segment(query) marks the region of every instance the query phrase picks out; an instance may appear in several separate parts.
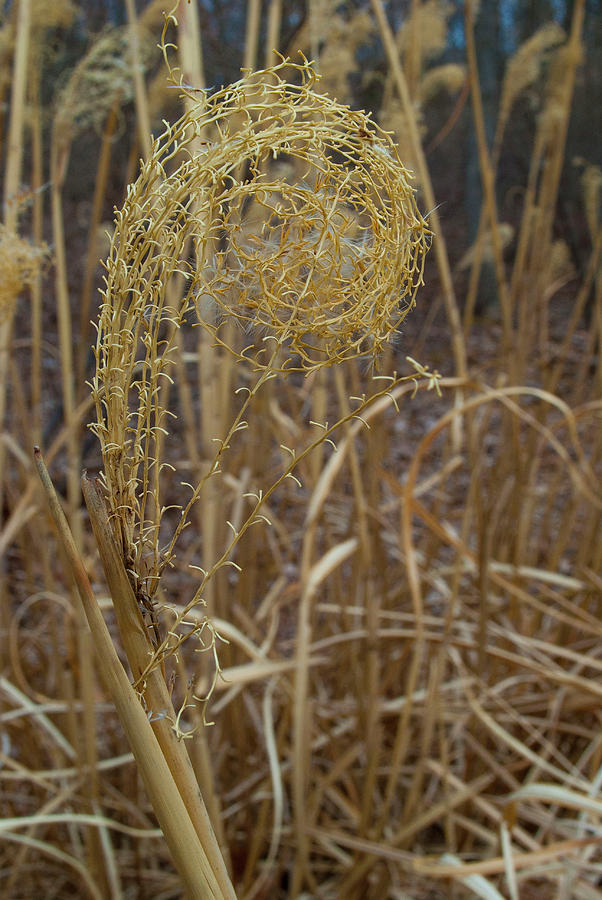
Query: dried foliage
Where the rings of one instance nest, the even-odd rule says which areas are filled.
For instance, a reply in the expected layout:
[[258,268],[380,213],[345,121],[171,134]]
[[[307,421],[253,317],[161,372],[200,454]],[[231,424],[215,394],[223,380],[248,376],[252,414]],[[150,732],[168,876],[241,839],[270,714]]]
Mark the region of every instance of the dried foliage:
[[[210,330],[216,341],[262,371],[260,384],[280,370],[310,370],[369,353],[375,359],[412,306],[421,279],[429,232],[417,209],[409,179],[390,140],[363,113],[355,112],[316,92],[312,68],[285,61],[271,69],[243,77],[239,82],[209,95],[196,91],[186,114],[159,138],[117,217],[98,328],[93,393],[98,417],[92,428],[100,439],[104,465],[103,475],[115,531],[135,587],[154,596],[162,572],[174,559],[176,541],[188,523],[192,501],[188,503],[170,540],[160,536],[164,508],[160,448],[170,412],[162,402],[162,379],[170,379],[176,331],[191,321]],[[303,177],[290,183],[270,167],[282,157],[302,165]],[[238,352],[227,327],[233,319],[258,340]],[[174,308],[168,297],[175,275],[184,280],[183,295]],[[193,502],[199,499],[205,479],[193,489]],[[208,473],[219,471],[220,451]],[[207,573],[194,599],[201,601]],[[239,413],[231,433],[242,427]],[[283,79],[296,73],[298,85]],[[212,132],[214,140],[198,139]]]
[[[0,894],[12,900],[33,896],[170,897],[203,895],[241,898],[356,900],[473,898],[592,900],[600,895],[600,785],[602,430],[600,171],[584,147],[569,146],[577,170],[567,167],[564,142],[583,136],[579,94],[595,68],[575,80],[581,40],[592,47],[584,0],[575,0],[565,43],[556,26],[546,26],[509,61],[493,147],[479,126],[481,180],[489,190],[476,243],[446,193],[460,197],[449,172],[468,156],[471,102],[479,93],[480,45],[470,49],[468,71],[437,66],[449,9],[476,11],[477,4],[372,1],[350,31],[355,5],[312,2],[309,42],[326,77],[316,85],[309,67],[288,64],[205,93],[183,84],[169,90],[189,112],[164,130],[136,179],[133,171],[144,140],[142,78],[136,93],[136,135],[86,113],[87,102],[106,115],[114,89],[134,98],[124,33],[91,74],[96,93],[74,88],[54,130],[55,150],[74,144],[68,178],[84,170],[77,142],[78,127],[102,126],[105,163],[89,228],[92,241],[112,199],[119,208],[107,263],[92,385],[102,454],[84,427],[92,405],[67,349],[81,343],[84,372],[90,314],[78,310],[82,247],[73,206],[78,183],[51,178],[58,317],[50,279],[36,279],[15,317],[1,317],[0,444],[0,739]],[[37,37],[33,31],[25,91],[33,110],[23,166],[12,164],[7,197],[29,199],[18,237],[0,232],[5,311],[34,274],[43,219],[46,142],[36,98]],[[34,397],[42,398],[45,456],[74,536],[67,554],[104,653],[98,666],[28,459]],[[404,384],[399,340],[387,347],[377,375],[370,361],[412,303],[429,237],[399,159],[416,163],[434,238],[415,314],[404,321],[404,350],[439,366],[443,378],[416,363]],[[337,91],[377,85],[386,65],[381,125],[404,108],[397,147],[365,116],[321,96],[327,83]],[[443,80],[461,91],[431,153],[420,146],[419,126],[430,127],[444,107]],[[487,300],[480,262],[493,260],[505,317]],[[104,480],[82,480],[95,534],[82,514],[79,479],[81,450],[90,473],[104,467]],[[0,38],[7,73],[20,3],[15,3]],[[182,70],[201,53],[181,16]],[[265,16],[247,29],[248,59],[256,57]],[[13,117],[4,116],[7,147],[19,147]],[[222,63],[204,39],[208,75]],[[406,9],[407,36],[392,34]],[[524,153],[530,129],[534,147],[528,168]],[[70,315],[78,313],[86,327],[72,329]],[[437,91],[438,110],[422,116]],[[83,400],[68,403],[73,382]]]
[[320,91],[342,102],[348,102],[351,98],[350,75],[361,75],[358,60],[358,49],[371,41],[374,35],[374,23],[366,10],[354,10],[346,15],[342,15],[341,4],[334,0],[319,0],[310,5],[310,13],[299,33],[295,35],[291,53],[295,53],[300,49],[312,58],[315,56],[314,64],[320,75]]
[[464,83],[466,78],[466,72],[464,66],[455,63],[443,64],[445,65],[436,66],[426,71],[419,85],[420,95],[420,102],[424,104],[428,103],[436,94],[444,90],[452,94],[458,92]]
[[578,65],[581,59],[582,47],[566,43],[556,51],[551,62],[549,76],[546,84],[545,101],[542,109],[538,117],[538,122],[542,142],[548,143],[554,140],[562,123],[566,108],[567,74],[572,68]]
[[[468,268],[474,264],[476,254],[479,253],[483,261],[491,263],[493,260],[494,254],[491,233],[487,230],[465,253],[457,264],[460,270]],[[512,242],[514,235],[514,228],[508,223],[499,223],[499,230],[500,240],[503,250]]]
[[25,286],[31,285],[47,255],[47,247],[37,247],[31,243],[20,238],[4,225],[0,225],[0,321],[5,321],[12,317],[14,309],[18,296]]
[[414,40],[418,42],[421,54],[426,61],[432,60],[445,48],[447,39],[448,22],[454,10],[453,5],[447,0],[428,0],[418,5],[414,16],[407,19],[399,30],[397,37],[397,45],[402,56],[412,52]]
[[602,170],[599,166],[588,164],[584,161],[578,161],[584,165],[583,172],[581,178],[586,218],[592,242],[595,242],[600,223],[601,211],[602,189]]
[[56,0],[56,2],[50,3],[45,0],[33,0],[32,5],[32,23],[34,28],[39,31],[46,29],[55,28],[67,27],[72,24],[77,12],[77,5],[71,0]]
[[[439,65],[431,65],[446,45],[449,19],[453,11],[453,6],[444,0],[430,0],[412,7],[412,14],[402,24],[394,38],[399,58],[407,72],[408,88],[412,101],[411,115],[421,136],[425,136],[425,107],[442,91],[452,94],[457,93],[466,81],[466,67],[457,63],[446,63]],[[390,72],[385,84],[379,120],[395,134],[400,155],[412,166],[417,167],[416,151],[411,134],[411,124],[408,120],[410,113],[400,101],[395,85],[394,75]]]
[[[134,87],[131,75],[132,65],[127,27],[115,28],[108,27],[93,43],[87,53],[76,66],[59,96],[54,121],[55,132],[64,141],[89,128],[101,129],[116,98],[124,105],[133,100]],[[146,68],[159,58],[154,29],[157,3],[148,7],[144,22],[148,21],[148,25],[139,25],[140,60],[136,63]]]
[[500,132],[505,129],[514,104],[520,95],[535,85],[541,74],[543,65],[548,61],[552,51],[565,41],[565,34],[562,28],[555,23],[548,23],[540,28],[535,34],[521,45],[514,55],[508,61],[502,87],[498,125]]

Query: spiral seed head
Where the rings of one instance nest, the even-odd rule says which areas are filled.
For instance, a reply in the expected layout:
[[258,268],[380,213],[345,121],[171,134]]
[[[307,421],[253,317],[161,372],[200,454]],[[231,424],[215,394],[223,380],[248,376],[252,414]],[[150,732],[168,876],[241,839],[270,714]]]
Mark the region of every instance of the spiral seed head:
[[126,560],[135,566],[145,542],[153,544],[156,567],[158,522],[145,497],[154,492],[154,507],[159,509],[158,480],[161,464],[155,452],[169,412],[161,406],[161,380],[169,376],[175,331],[188,321],[211,330],[217,343],[267,369],[308,370],[365,354],[376,356],[415,302],[430,234],[417,208],[413,188],[389,136],[378,128],[364,112],[352,110],[316,91],[316,76],[309,64],[286,61],[259,73],[245,73],[237,83],[213,92],[187,90],[187,112],[173,125],[167,125],[118,212],[109,258],[96,349],[97,369],[93,384],[98,416],[93,428],[100,438],[110,502],[121,532]]

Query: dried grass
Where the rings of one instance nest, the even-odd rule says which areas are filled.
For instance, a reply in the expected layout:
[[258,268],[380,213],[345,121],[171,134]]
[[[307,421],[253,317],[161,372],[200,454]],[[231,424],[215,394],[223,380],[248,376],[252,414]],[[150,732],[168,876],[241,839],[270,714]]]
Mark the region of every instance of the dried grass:
[[[244,359],[252,358],[262,374],[242,408],[278,370],[311,369],[370,352],[375,357],[413,304],[421,278],[428,231],[416,208],[407,173],[395,157],[393,145],[362,114],[354,113],[315,92],[312,69],[285,62],[207,97],[204,93],[158,142],[118,217],[107,267],[105,298],[99,321],[93,389],[98,417],[92,428],[101,441],[106,486],[113,526],[137,591],[155,595],[161,573],[172,562],[177,538],[188,524],[192,500],[186,507],[165,552],[159,549],[162,508],[160,434],[166,433],[170,412],[161,401],[162,379],[171,380],[175,332],[191,320],[211,330],[216,341]],[[304,180],[290,184],[266,170],[266,164],[282,155],[303,163]],[[239,351],[229,341],[231,319],[260,334],[262,340]],[[247,425],[240,410],[208,473],[219,473],[222,456],[235,434]],[[175,310],[167,305],[170,281],[176,274],[185,280],[184,296]],[[285,68],[302,76],[300,85],[287,84],[282,77]],[[219,139],[197,145],[197,136],[215,129]],[[251,223],[259,217],[260,227],[250,234],[242,211],[247,208]],[[207,476],[193,489],[193,502],[199,500]],[[215,323],[215,310],[223,311],[224,321]],[[188,260],[184,255],[188,239],[193,243]]]
[[0,224],[0,321],[3,322],[12,318],[18,297],[26,286],[31,286],[48,254],[47,247],[37,247],[31,243],[20,238],[5,226]]
[[[0,893],[9,896],[182,896],[182,876],[195,891],[202,864],[215,895],[244,897],[399,898],[484,897],[590,899],[600,896],[600,672],[602,396],[599,170],[582,159],[583,217],[592,238],[584,272],[578,273],[553,223],[584,6],[577,0],[569,44],[553,59],[558,31],[539,32],[522,54],[526,69],[504,90],[497,134],[520,92],[541,90],[540,116],[522,226],[503,259],[510,266],[512,358],[504,355],[499,323],[467,321],[465,370],[452,301],[464,282],[449,267],[439,233],[433,237],[449,317],[444,339],[432,327],[436,303],[422,328],[426,358],[445,345],[438,367],[460,375],[440,378],[413,361],[402,381],[398,347],[385,349],[380,376],[352,358],[379,350],[421,280],[426,227],[393,144],[368,118],[323,98],[307,67],[284,66],[208,93],[182,87],[188,111],[159,138],[118,214],[108,264],[97,349],[96,419],[102,442],[104,481],[111,517],[93,511],[104,563],[88,528],[80,528],[74,571],[111,665],[91,667],[91,654],[26,452],[30,439],[24,333],[5,355],[8,410],[1,446],[4,455],[0,645]],[[401,99],[422,192],[432,191],[412,106],[438,77],[421,31],[421,52],[400,58],[382,6],[372,4],[394,78],[388,93]],[[80,452],[90,399],[67,410],[46,458],[61,489],[69,482],[65,450]],[[32,243],[11,229],[0,260],[9,273],[10,306],[40,258]],[[489,208],[489,225],[467,258],[473,273],[504,225]],[[51,356],[47,341],[37,348],[54,391],[67,357]],[[108,674],[130,736],[136,763],[100,677]],[[132,625],[119,637],[114,600],[127,602]],[[416,24],[442,4],[412,3]],[[248,60],[260,32],[259,20],[249,25]],[[495,179],[496,145],[481,156]],[[54,321],[44,282],[44,327]],[[67,252],[64,274],[72,279],[74,256]],[[272,32],[282,9],[272,4]],[[200,806],[192,768],[207,806]],[[383,288],[388,302],[374,309]]]

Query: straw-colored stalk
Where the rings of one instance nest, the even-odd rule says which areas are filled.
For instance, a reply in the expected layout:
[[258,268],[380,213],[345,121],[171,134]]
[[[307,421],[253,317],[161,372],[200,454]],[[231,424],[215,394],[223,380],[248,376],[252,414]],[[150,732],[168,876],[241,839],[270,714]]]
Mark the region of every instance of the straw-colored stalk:
[[[83,539],[80,506],[79,472],[81,456],[80,431],[81,421],[76,415],[75,381],[71,308],[68,288],[66,251],[61,190],[67,165],[69,148],[68,136],[56,134],[56,122],[51,147],[51,202],[55,266],[55,287],[57,299],[64,421],[67,428],[68,467],[67,472],[67,496],[76,544],[81,547]],[[97,758],[94,693],[94,662],[89,635],[82,612],[76,606],[76,634],[79,666],[81,673],[81,694],[84,704],[85,762],[95,770]],[[89,852],[95,860],[94,869],[102,871],[97,841],[89,842]],[[87,782],[87,791],[93,804],[98,801],[97,783],[94,778]]]
[[247,14],[245,30],[245,47],[243,68],[251,70],[257,68],[257,57],[259,37],[261,10],[261,0],[247,0]]
[[282,0],[269,0],[268,16],[266,40],[265,55],[265,68],[267,69],[276,64],[278,57],[279,40],[280,34],[282,15]]
[[[293,793],[297,848],[290,893],[291,898],[297,896],[306,880],[311,881],[308,867],[311,827],[307,798],[309,785],[312,721],[309,699],[313,608],[320,584],[334,571],[360,549],[360,565],[367,565],[370,556],[369,539],[364,520],[360,539],[353,537],[341,542],[328,550],[321,558],[314,560],[317,529],[324,506],[332,492],[334,483],[349,457],[354,471],[354,440],[361,428],[368,427],[391,403],[397,408],[397,400],[409,391],[409,385],[397,383],[390,391],[384,391],[361,416],[360,421],[353,421],[357,416],[347,413],[340,419],[345,425],[345,436],[323,469],[310,499],[305,520],[301,567],[301,595],[298,609],[295,647],[296,651],[293,746]],[[378,672],[373,658],[367,665],[369,698],[377,709],[372,709],[368,719],[378,729],[379,707],[374,693]],[[368,622],[367,639],[375,637],[374,619],[378,619],[378,605],[370,595],[366,613]],[[356,497],[362,507],[364,493],[361,484],[356,484]],[[411,688],[416,684],[418,671],[415,665],[410,682]],[[373,745],[369,762],[375,764],[378,749]],[[391,784],[397,784],[398,769],[394,767]],[[407,727],[401,732],[408,738],[411,731]],[[359,593],[358,600],[368,600],[368,596]],[[345,889],[346,896],[352,885],[348,883]],[[429,386],[437,388],[436,379]],[[364,864],[370,866],[369,859]]]
[[[224,897],[234,896],[227,872],[188,755],[184,741],[178,739],[175,728],[176,716],[163,673],[156,668],[146,676],[144,686],[144,701],[154,733],[212,869]],[[82,481],[83,491],[112,600],[123,644],[135,682],[139,680],[153,652],[153,645],[149,630],[152,626],[149,609],[141,610],[136,600],[110,526],[103,498],[91,481],[85,475]]]
[[[198,341],[199,377],[199,389],[201,400],[201,452],[204,457],[209,456],[213,447],[210,439],[221,432],[221,422],[227,409],[221,401],[215,386],[225,381],[229,386],[230,379],[226,368],[232,364],[231,355],[227,355],[218,371],[219,359],[207,333],[201,328]],[[200,89],[205,89],[202,46],[198,10],[194,4],[181,4],[178,11],[178,42],[183,81]],[[219,798],[215,786],[214,775],[202,726],[196,738],[196,773],[206,802],[222,853],[229,864],[229,855],[224,832]],[[191,449],[191,460],[198,461],[195,470],[198,477],[202,476],[196,437],[198,430],[193,424],[192,407],[189,388],[182,359],[182,339],[177,333],[173,335],[176,343],[179,363],[179,382],[183,389],[184,404],[187,420],[187,442]],[[202,512],[198,517],[201,536],[209,554],[215,555],[218,529],[218,499],[213,491],[208,491]],[[205,135],[200,132],[192,148],[198,153]],[[207,609],[214,611],[214,598],[211,592],[206,597]],[[167,406],[170,386],[166,380],[162,386]],[[178,288],[175,284],[171,304],[177,309]],[[193,102],[190,96],[184,96],[184,107],[189,110]],[[182,283],[179,289],[185,289]]]
[[512,315],[503,259],[503,250],[497,211],[497,203],[495,195],[495,174],[487,146],[484,117],[478,71],[473,23],[473,5],[468,1],[465,5],[465,29],[470,82],[482,183],[493,251],[499,300],[502,315],[503,337],[503,352],[508,358],[510,369],[512,369],[511,347],[513,342]]
[[5,223],[11,230],[16,231],[18,215],[18,196],[21,178],[23,150],[23,130],[26,94],[28,57],[31,22],[31,0],[20,0],[18,7],[17,28],[15,42],[15,51],[11,89],[10,117],[4,187],[4,205],[3,216]]
[[134,79],[137,126],[138,126],[138,138],[144,157],[148,158],[151,151],[151,124],[141,56],[140,42],[137,17],[134,0],[126,0],[126,6],[129,28],[130,63]]
[[405,115],[411,143],[417,168],[417,174],[427,207],[430,211],[429,216],[433,229],[437,236],[434,246],[435,255],[442,286],[444,303],[451,332],[456,372],[459,377],[466,377],[466,353],[461,323],[448,257],[437,210],[437,205],[416,122],[411,98],[392,31],[387,19],[382,0],[372,0],[372,6],[377,20],[388,61]]
[[[16,234],[18,221],[18,196],[21,178],[23,150],[23,128],[26,94],[27,62],[31,23],[31,0],[19,0],[11,96],[9,129],[7,138],[6,165],[4,180],[3,207],[3,220],[8,231]],[[11,298],[10,307],[0,308],[0,430],[4,429],[4,423],[6,412],[6,397],[9,380],[14,304]],[[5,445],[0,440],[0,508],[3,504],[4,486]]]
[[88,230],[88,245],[80,297],[79,342],[77,357],[77,375],[76,394],[83,386],[90,341],[90,320],[94,277],[98,266],[98,256],[99,231],[110,170],[110,163],[121,101],[121,95],[118,90],[112,103],[103,129],[102,140],[94,185],[92,208]]
[[113,643],[91,587],[82,561],[40,452],[37,448],[35,458],[37,469],[58,535],[76,585],[91,632],[98,659],[98,668],[107,690],[111,696],[123,728],[132,749],[154,810],[186,889],[190,896],[204,900],[209,897],[222,899],[235,894],[227,894],[220,888],[208,857],[207,850],[201,843],[169,767],[154,734],[147,714],[144,710],[117,656]]
[[[547,284],[553,216],[558,194],[576,72],[581,59],[581,38],[585,9],[584,0],[577,0],[573,9],[570,37],[566,45],[558,50],[548,78],[546,102],[538,120],[538,127],[531,161],[523,212],[511,280],[511,307],[518,310],[517,346],[519,365],[518,377],[525,368],[533,342],[537,340],[545,357],[548,334],[547,311],[544,295]],[[531,302],[518,303],[519,293],[524,290],[535,297]],[[528,311],[534,308],[537,313],[527,321]]]
[[[30,101],[32,113],[31,131],[32,139],[32,189],[34,193],[33,202],[33,239],[38,246],[42,245],[43,231],[43,202],[42,195],[43,173],[43,151],[39,75],[37,68],[30,76]],[[32,283],[31,290],[31,336],[32,340],[31,387],[31,402],[33,442],[39,441],[41,437],[42,368],[42,281],[41,274],[37,274]]]

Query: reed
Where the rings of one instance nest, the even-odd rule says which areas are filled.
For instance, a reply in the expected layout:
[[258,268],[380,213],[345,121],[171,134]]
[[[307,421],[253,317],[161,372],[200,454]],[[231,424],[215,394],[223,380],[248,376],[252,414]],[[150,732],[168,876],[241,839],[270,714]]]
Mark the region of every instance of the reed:
[[[599,167],[576,142],[585,88],[594,80],[591,7],[578,0],[563,24],[541,22],[508,59],[495,124],[481,98],[478,5],[417,0],[403,4],[311,2],[304,22],[288,4],[231,3],[227,16],[240,27],[240,45],[218,6],[179,9],[157,48],[163,4],[156,0],[93,38],[49,107],[46,103],[73,9],[16,2],[0,22],[0,59],[19,79],[0,81],[2,136],[23,135],[6,153],[4,195],[14,197],[18,220],[0,233],[0,269],[12,340],[4,344],[0,559],[0,895],[5,896],[202,896],[254,898],[594,897],[599,871],[600,698],[602,294]],[[458,167],[470,138],[478,150],[482,193],[477,240],[469,247]],[[226,34],[248,70],[224,87],[225,56],[214,43]],[[482,264],[491,265],[504,305],[484,308]],[[116,206],[104,268],[95,264],[98,226]],[[30,459],[31,436],[47,450]],[[368,98],[375,117],[354,109]]]

